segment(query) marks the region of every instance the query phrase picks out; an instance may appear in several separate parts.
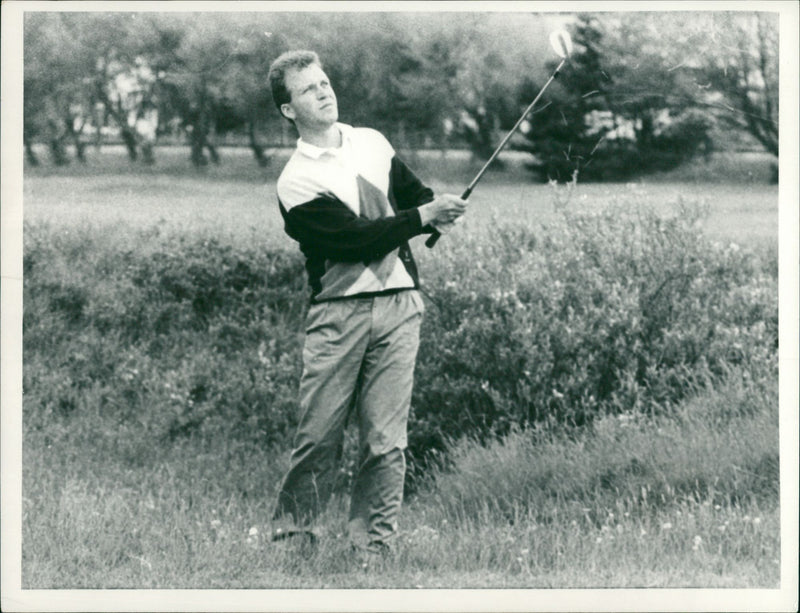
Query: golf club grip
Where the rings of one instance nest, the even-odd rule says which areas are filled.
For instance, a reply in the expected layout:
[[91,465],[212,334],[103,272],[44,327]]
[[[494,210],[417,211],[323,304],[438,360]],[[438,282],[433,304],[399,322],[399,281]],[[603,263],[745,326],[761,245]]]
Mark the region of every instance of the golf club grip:
[[[425,245],[429,248],[433,248],[438,240],[442,236],[441,233],[436,230],[434,230],[430,237],[426,240]],[[472,190],[472,186],[470,186],[462,193],[461,198],[463,200],[467,200],[471,194]]]

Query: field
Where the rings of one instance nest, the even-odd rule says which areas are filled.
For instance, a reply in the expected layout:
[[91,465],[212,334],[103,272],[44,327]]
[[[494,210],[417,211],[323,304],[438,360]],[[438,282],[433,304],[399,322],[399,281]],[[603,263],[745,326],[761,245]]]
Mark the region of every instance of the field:
[[[224,155],[224,164],[194,172],[188,167],[184,149],[165,150],[154,168],[130,165],[120,149],[103,154],[103,164],[80,167],[28,169],[24,189],[25,221],[49,222],[65,230],[80,227],[119,227],[132,230],[157,226],[167,232],[210,233],[224,241],[287,245],[275,201],[274,184],[287,154],[281,150],[274,154],[274,161],[266,170],[258,169],[245,149],[230,149]],[[769,157],[759,154],[741,154],[715,163],[696,162],[694,166],[640,182],[624,184],[582,184],[570,202],[572,207],[586,210],[602,208],[623,195],[670,210],[681,197],[712,204],[705,222],[710,238],[777,247],[777,186],[768,185]],[[522,162],[512,155],[504,172],[488,172],[471,197],[472,208],[466,222],[476,229],[496,219],[513,219],[532,226],[554,217],[553,188],[532,181]],[[425,156],[419,155],[414,166],[437,192],[461,193],[481,164],[467,159],[462,152],[451,152],[445,157],[432,151]]]
[[[350,436],[340,492],[322,523],[325,537],[317,550],[276,546],[265,541],[276,485],[287,462],[304,290],[295,249],[284,236],[273,192],[280,161],[261,171],[244,152],[229,152],[223,165],[195,173],[177,153],[164,152],[155,168],[132,167],[114,151],[85,167],[26,169],[24,189],[26,303],[23,483],[23,588],[527,588],[630,587],[777,588],[780,584],[780,510],[778,501],[777,302],[777,186],[767,185],[764,159],[731,158],[626,185],[537,185],[513,162],[478,185],[467,220],[432,251],[412,243],[432,301],[427,313],[429,342],[421,350],[412,439],[416,462],[396,555],[364,567],[351,557],[343,535],[348,473],[354,457]],[[416,158],[417,167],[438,191],[460,192],[475,164],[434,153]],[[447,461],[422,461],[425,437],[437,440]],[[542,405],[558,408],[563,424],[538,414]],[[559,350],[539,341],[558,337],[575,343]],[[436,344],[461,366],[450,371]],[[461,280],[462,294],[446,285],[449,279]],[[552,381],[553,395],[544,400],[540,390]],[[552,368],[537,365],[547,351]],[[562,315],[567,300],[576,315]]]

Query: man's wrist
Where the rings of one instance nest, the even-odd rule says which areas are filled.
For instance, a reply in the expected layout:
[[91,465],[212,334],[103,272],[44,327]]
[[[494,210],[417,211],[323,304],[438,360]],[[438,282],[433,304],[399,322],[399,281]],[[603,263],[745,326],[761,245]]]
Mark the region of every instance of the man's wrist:
[[421,206],[416,209],[419,214],[422,227],[433,225],[433,221],[435,217],[435,214],[430,205],[430,202]]

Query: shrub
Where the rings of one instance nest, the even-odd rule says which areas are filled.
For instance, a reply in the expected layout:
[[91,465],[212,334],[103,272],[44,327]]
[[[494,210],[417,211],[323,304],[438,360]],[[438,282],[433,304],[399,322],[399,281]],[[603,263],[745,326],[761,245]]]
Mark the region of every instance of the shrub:
[[[769,360],[777,346],[776,265],[739,248],[709,243],[695,226],[702,212],[687,205],[670,217],[623,205],[590,215],[567,212],[560,219],[536,230],[498,223],[480,237],[443,243],[426,281],[432,303],[423,325],[409,433],[411,467],[419,472],[449,441],[465,437],[488,441],[518,428],[539,424],[552,428],[588,425],[604,415],[668,413],[685,398],[723,378],[733,367],[745,372]],[[286,448],[295,424],[303,323],[308,298],[301,255],[293,251],[235,247],[200,238],[148,239],[148,249],[133,250],[95,232],[64,236],[44,227],[26,227],[24,257],[24,391],[25,427],[54,436],[74,436],[89,449],[119,449],[120,432],[132,438],[126,457],[189,437],[231,439]]]
[[504,225],[495,226],[480,244],[450,242],[443,248],[444,264],[429,285],[431,302],[423,328],[409,444],[417,463],[447,447],[446,441],[464,436],[484,441],[507,433],[515,426],[542,424],[558,427],[588,424],[599,416],[627,413],[665,413],[689,395],[722,378],[733,367],[750,367],[773,356],[777,345],[777,279],[765,273],[759,258],[732,245],[726,247],[706,241],[696,225],[703,211],[685,204],[675,215],[666,218],[642,207],[632,210],[617,206],[596,214],[565,214],[563,219],[537,231]]
[[[307,301],[302,260],[289,252],[234,248],[211,240],[179,238],[159,244],[153,252],[118,249],[87,234],[57,240],[50,230],[27,228],[25,248],[24,351],[25,427],[74,434],[99,451],[121,436],[133,437],[150,450],[188,436],[214,438],[226,436],[271,446],[287,444],[294,423],[300,360],[298,337]],[[86,251],[77,256],[75,245],[82,245]]]

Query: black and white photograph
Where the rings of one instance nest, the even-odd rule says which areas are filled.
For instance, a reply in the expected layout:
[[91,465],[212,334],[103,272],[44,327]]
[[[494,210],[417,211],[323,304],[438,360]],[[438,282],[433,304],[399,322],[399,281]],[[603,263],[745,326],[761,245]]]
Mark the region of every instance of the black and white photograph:
[[798,9],[796,2],[8,2],[3,4],[2,131],[2,610],[8,611],[793,611],[798,605]]

